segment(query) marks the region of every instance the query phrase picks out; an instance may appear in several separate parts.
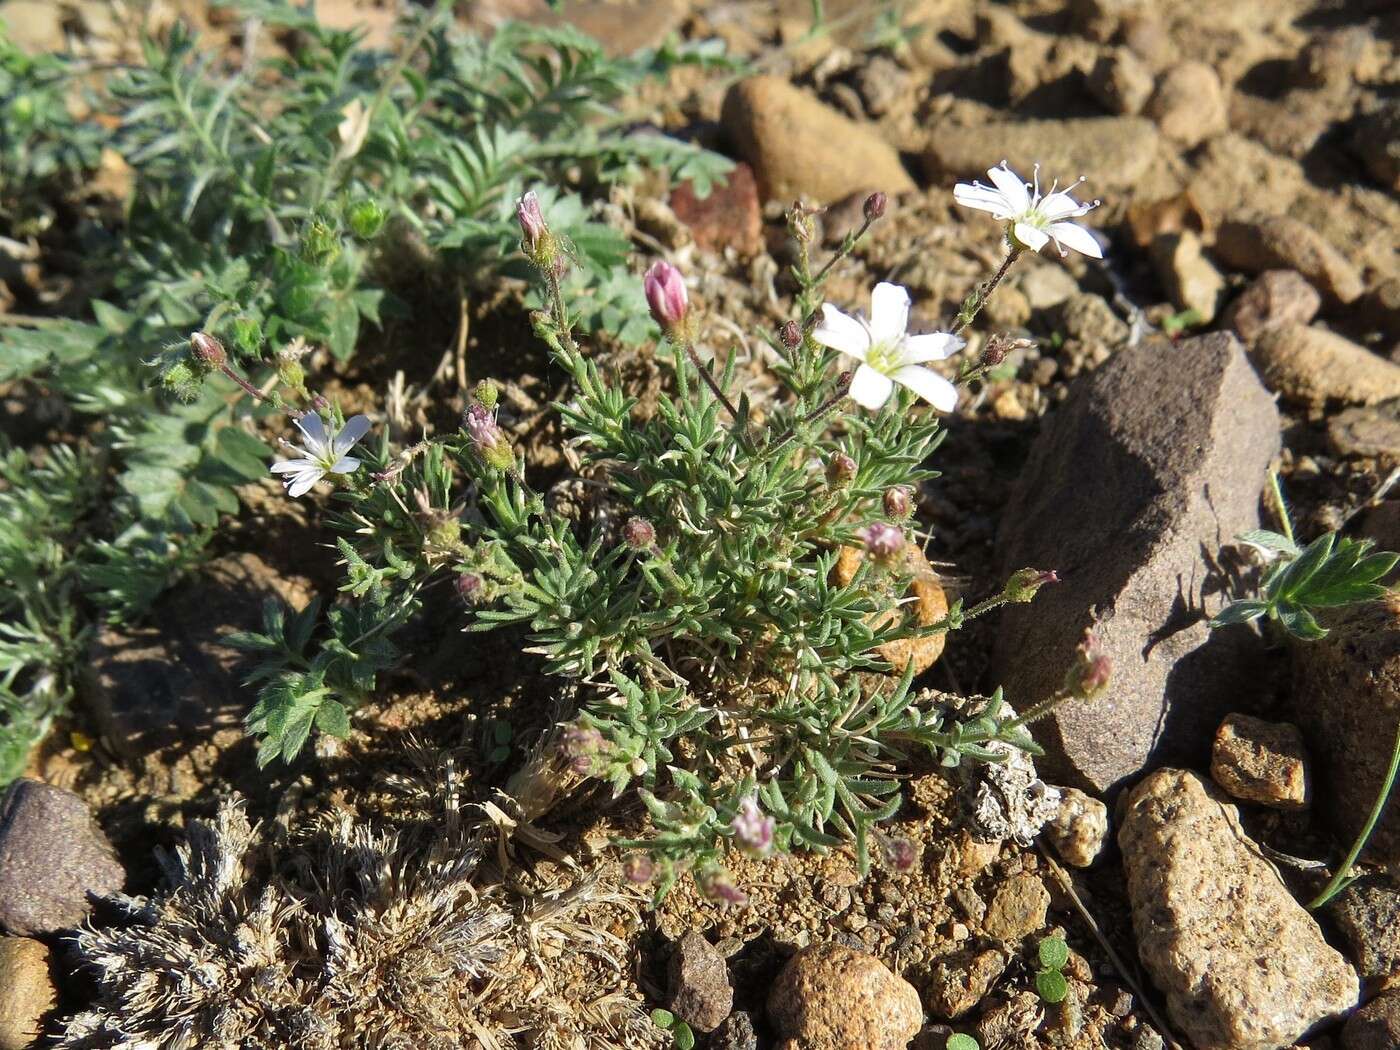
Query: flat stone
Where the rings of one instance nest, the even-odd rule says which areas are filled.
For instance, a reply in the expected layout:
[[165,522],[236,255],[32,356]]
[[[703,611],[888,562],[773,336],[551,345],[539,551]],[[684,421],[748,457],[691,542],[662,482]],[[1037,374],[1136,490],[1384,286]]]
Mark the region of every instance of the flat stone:
[[[900,609],[913,612],[917,626],[927,627],[946,617],[949,606],[937,574],[920,548],[909,542],[905,547],[905,569],[910,577],[907,593],[901,599]],[[946,643],[946,634],[936,634],[912,639],[902,639],[884,643],[875,650],[901,674],[912,662],[915,676],[921,674],[934,664],[942,653]],[[853,578],[864,556],[862,548],[842,547],[832,574],[834,582],[840,586],[847,586]],[[874,617],[876,623],[881,626],[899,614],[892,610]],[[889,601],[893,604],[897,596],[889,595]]]
[[1400,397],[1400,366],[1335,333],[1319,328],[1295,324],[1284,324],[1268,329],[1257,338],[1250,354],[1266,384],[1281,395],[1298,403],[1319,407],[1329,402],[1368,405]]
[[768,1012],[779,1039],[789,1039],[804,1050],[903,1050],[921,1027],[923,1010],[917,991],[875,957],[836,943],[806,947],[789,960],[773,985],[768,998]]
[[56,996],[50,975],[48,947],[41,942],[24,937],[0,937],[0,1050],[26,1050],[38,1044],[44,1016],[55,1006]]
[[29,779],[19,779],[0,796],[0,927],[20,936],[46,935],[76,927],[90,910],[89,898],[110,895],[120,891],[126,875],[84,800],[68,791]]
[[9,40],[22,51],[34,55],[67,50],[67,41],[63,25],[64,7],[53,0],[5,0],[0,6],[0,21],[4,22]]
[[763,247],[761,212],[756,181],[751,166],[739,162],[722,183],[716,183],[705,198],[698,197],[691,182],[685,182],[671,193],[669,203],[676,217],[689,228],[696,244],[706,251],[720,252],[729,247],[743,255],[753,255]]
[[703,1032],[713,1031],[732,1012],[733,994],[725,958],[699,933],[688,933],[674,946],[669,965],[669,1002],[674,1013],[694,1029]]
[[927,1007],[931,1015],[947,1020],[961,1017],[982,1001],[1009,964],[1009,955],[997,949],[964,951],[940,960],[931,968],[927,977],[922,983]]
[[1302,275],[1292,270],[1268,270],[1258,275],[1227,309],[1222,319],[1225,327],[1232,328],[1246,344],[1252,344],[1263,331],[1286,324],[1306,325],[1312,321],[1321,306],[1321,297]]
[[1258,219],[1224,222],[1217,232],[1214,248],[1216,255],[1228,265],[1252,273],[1275,269],[1292,269],[1298,271],[1328,299],[1342,304],[1351,303],[1361,296],[1365,288],[1360,272],[1341,252],[1310,226],[1298,219],[1285,215],[1276,215]]
[[1071,388],[1070,396],[1042,428],[1007,507],[999,544],[1005,573],[1028,564],[1058,570],[1063,581],[1040,592],[1032,603],[1005,608],[994,655],[998,679],[1021,711],[1058,693],[1085,631],[1093,622],[1113,665],[1112,680],[1100,699],[1064,702],[1032,727],[1048,754],[1036,762],[1048,779],[1102,794],[1153,762],[1199,760],[1207,751],[1219,721],[1259,689],[1263,645],[1247,630],[1210,631],[1198,609],[1220,603],[1200,593],[1209,574],[1205,559],[1244,530],[1259,527],[1258,500],[1268,464],[1280,446],[1278,412],[1232,335],[1217,333],[1177,343],[1150,342],[1120,352]]
[[1044,928],[1051,898],[1042,881],[1034,875],[1022,874],[1013,876],[1002,883],[991,900],[982,924],[983,932],[992,938],[1014,944]]
[[757,76],[740,81],[729,89],[722,107],[722,122],[740,157],[752,165],[762,198],[788,203],[798,198],[817,204],[833,203],[856,191],[873,186],[892,196],[916,188],[896,149],[865,124],[856,123],[785,80],[774,76]]
[[1010,167],[1027,177],[1038,161],[1043,178],[1058,178],[1063,184],[1090,173],[1093,193],[1131,188],[1155,162],[1160,138],[1154,124],[1145,118],[1124,116],[984,123],[972,126],[937,126],[932,129],[929,146],[922,158],[930,180],[977,178],[986,181],[985,171],[1005,159]]
[[1400,978],[1400,887],[1384,879],[1368,877],[1352,884],[1334,899],[1328,908],[1330,915],[1349,946],[1352,959],[1363,979],[1378,982],[1387,982]]
[[[1387,771],[1400,719],[1400,601],[1391,598],[1328,611],[1319,619],[1330,632],[1324,639],[1294,646],[1292,716],[1303,732],[1314,757],[1316,801],[1324,824],[1339,845],[1350,845],[1369,815]],[[1362,856],[1386,864],[1400,863],[1400,806],[1390,805],[1385,809]]]
[[1149,774],[1128,796],[1119,837],[1140,960],[1166,998],[1169,1017],[1192,1044],[1203,1050],[1276,1050],[1290,1045],[1312,1027],[1351,1008],[1357,1001],[1360,985],[1354,969],[1325,940],[1315,920],[1293,896],[1240,824],[1237,810],[1196,773],[1168,768]]
[[1400,459],[1400,399],[1369,406],[1354,406],[1328,416],[1326,422],[1328,443],[1338,455],[1393,460]]
[[1045,826],[1044,833],[1064,861],[1071,866],[1083,868],[1091,866],[1101,854],[1107,838],[1109,821],[1105,803],[1075,788],[1061,788],[1059,807],[1054,818]]
[[1216,783],[1233,797],[1283,809],[1302,808],[1310,798],[1306,751],[1301,731],[1293,724],[1271,722],[1248,715],[1235,713],[1225,718],[1217,732],[1212,753],[1211,774]]
[[1342,1050],[1396,1050],[1400,1045],[1400,992],[1390,992],[1377,997],[1355,1012],[1348,1020],[1342,1032]]

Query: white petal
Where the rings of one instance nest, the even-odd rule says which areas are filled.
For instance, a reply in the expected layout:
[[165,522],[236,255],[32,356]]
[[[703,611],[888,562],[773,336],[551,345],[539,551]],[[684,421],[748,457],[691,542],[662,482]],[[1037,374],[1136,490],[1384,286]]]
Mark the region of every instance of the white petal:
[[321,470],[317,469],[307,471],[291,479],[287,489],[289,495],[294,498],[299,497],[311,489],[324,476]]
[[1059,243],[1069,248],[1094,258],[1103,258],[1102,250],[1097,240],[1087,229],[1070,222],[1061,222],[1050,225],[1046,232]]
[[287,473],[293,473],[311,469],[319,469],[318,463],[306,458],[297,458],[292,460],[279,461],[271,465],[270,471],[278,474]]
[[886,282],[877,283],[872,291],[870,325],[872,342],[894,344],[903,337],[906,331],[911,300],[908,292],[904,287]]
[[356,470],[360,465],[361,461],[355,457],[347,456],[343,456],[335,462],[331,468],[331,472],[341,474],[349,474]]
[[988,176],[1005,197],[1015,215],[1023,212],[1030,206],[1030,195],[1025,183],[1018,175],[1005,166],[1005,162],[1000,166],[988,169]]
[[915,365],[901,367],[893,373],[893,380],[909,388],[939,411],[947,413],[953,411],[957,403],[958,395],[956,387],[949,380],[926,368]]
[[326,452],[327,435],[324,423],[318,412],[308,412],[294,421],[297,427],[301,430],[306,439],[306,448],[312,458],[318,458]]
[[1043,198],[1037,206],[1037,210],[1047,219],[1052,221],[1085,214],[1095,206],[1091,203],[1082,203],[1075,200],[1069,193],[1061,191],[1050,194]]
[[343,455],[367,433],[371,427],[371,421],[364,415],[356,415],[347,421],[336,435],[331,446],[332,456],[338,457]]
[[928,361],[946,359],[959,351],[966,344],[962,338],[948,333],[935,332],[907,337],[900,358],[902,364],[910,365],[921,364]]
[[812,336],[816,341],[839,352],[863,361],[870,344],[870,334],[858,320],[845,314],[829,302],[822,306],[823,320],[813,329]]
[[1018,241],[1031,251],[1039,251],[1049,240],[1047,234],[1026,223],[1018,222],[1013,225],[1013,234]]
[[893,392],[894,384],[890,378],[867,365],[861,365],[856,371],[848,395],[865,409],[876,410],[883,406]]
[[1005,195],[994,189],[968,184],[959,184],[954,187],[954,197],[956,202],[962,205],[989,212],[999,219],[1007,219],[1015,212]]

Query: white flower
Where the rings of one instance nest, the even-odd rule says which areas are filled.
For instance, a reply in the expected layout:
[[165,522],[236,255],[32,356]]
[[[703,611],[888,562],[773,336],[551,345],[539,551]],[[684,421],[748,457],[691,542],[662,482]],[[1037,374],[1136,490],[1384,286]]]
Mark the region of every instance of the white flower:
[[957,404],[957,389],[949,380],[922,366],[924,362],[946,359],[965,345],[960,337],[940,332],[918,335],[906,334],[911,299],[905,288],[882,281],[872,290],[869,322],[845,314],[830,303],[823,304],[823,319],[811,333],[818,342],[861,362],[854,375],[849,394],[857,403],[870,410],[880,409],[893,393],[895,382],[909,388],[940,411],[951,412]]
[[979,182],[956,184],[953,193],[957,203],[991,213],[996,218],[1009,224],[1008,235],[1022,247],[1037,251],[1052,240],[1063,257],[1066,247],[1095,258],[1102,258],[1102,250],[1091,233],[1069,220],[1084,215],[1101,202],[1080,203],[1069,192],[1084,181],[1084,176],[1065,190],[1057,191],[1055,183],[1045,196],[1041,196],[1038,177],[1039,165],[1035,166],[1034,185],[1027,184],[1003,162],[1000,166],[989,169],[987,173],[995,187],[986,187]]
[[283,479],[290,497],[299,497],[305,493],[328,473],[348,474],[359,468],[360,460],[346,454],[370,430],[371,422],[365,415],[357,415],[348,420],[339,431],[329,431],[318,412],[308,412],[294,422],[304,435],[304,444],[299,450],[305,454],[301,457],[274,463],[271,468],[272,473],[290,475]]

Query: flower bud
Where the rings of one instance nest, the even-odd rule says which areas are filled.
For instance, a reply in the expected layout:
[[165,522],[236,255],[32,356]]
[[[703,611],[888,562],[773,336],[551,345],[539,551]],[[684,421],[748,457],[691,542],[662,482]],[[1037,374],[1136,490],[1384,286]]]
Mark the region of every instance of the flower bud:
[[257,356],[263,342],[263,333],[260,325],[255,318],[245,315],[241,315],[232,319],[231,326],[233,340],[237,347],[245,356],[252,357]]
[[528,255],[534,257],[539,251],[548,232],[537,195],[534,191],[529,191],[516,201],[516,217],[522,232],[521,249]]
[[597,729],[575,723],[566,726],[560,739],[559,749],[573,771],[581,775],[591,775],[598,766],[597,760],[605,755],[608,749],[607,741]]
[[905,541],[903,531],[897,526],[884,522],[873,522],[857,533],[863,542],[866,553],[877,562],[887,563],[893,560],[903,549]]
[[742,906],[748,903],[748,895],[736,885],[728,872],[717,866],[710,866],[696,875],[697,883],[702,891],[708,898],[736,906]]
[[788,320],[779,330],[780,341],[787,350],[794,351],[801,345],[803,337],[801,326],[796,320]]
[[323,395],[317,394],[311,398],[310,403],[311,408],[316,412],[322,414],[328,414],[330,407],[330,401]]
[[484,585],[481,576],[472,572],[464,572],[458,576],[455,586],[459,596],[467,605],[475,605],[480,599]]
[[666,335],[671,336],[682,331],[688,312],[688,297],[683,278],[679,270],[668,262],[658,261],[649,268],[644,278],[644,292],[652,316]]
[[772,850],[775,822],[774,818],[763,813],[755,796],[750,795],[741,800],[730,825],[736,842],[741,848],[753,855],[758,856],[765,855]]
[[477,452],[488,466],[498,470],[510,470],[514,465],[514,452],[508,439],[496,421],[491,411],[474,400],[464,415],[463,427],[467,432]]
[[912,504],[910,490],[905,486],[892,486],[885,491],[882,498],[883,508],[886,516],[894,520],[902,520],[908,518],[912,512]]
[[908,838],[885,836],[881,835],[880,840],[881,852],[886,865],[896,872],[906,872],[913,869],[916,858],[916,851],[912,842]]
[[841,452],[837,452],[832,455],[827,464],[826,475],[828,483],[833,486],[843,484],[853,479],[856,475],[858,468],[856,461],[850,456]]
[[498,403],[499,395],[499,388],[492,380],[488,379],[479,382],[474,389],[473,397],[476,402],[487,410],[494,409]]
[[1003,597],[1010,603],[1028,603],[1034,598],[1038,590],[1046,584],[1057,583],[1060,579],[1055,571],[1024,568],[1013,573],[1006,582],[1003,589]]
[[654,861],[648,856],[644,854],[632,854],[624,862],[622,868],[624,878],[628,881],[639,885],[649,883],[654,876],[656,868]]
[[336,261],[342,251],[339,234],[323,221],[318,218],[310,223],[303,234],[301,244],[301,254],[303,259],[315,266],[328,267]]
[[277,363],[277,369],[280,380],[286,385],[298,391],[303,391],[305,382],[305,371],[296,356],[286,353],[278,354]]
[[195,358],[204,366],[210,368],[220,368],[226,363],[226,353],[221,343],[214,337],[201,331],[193,334],[190,338],[191,349]]
[[873,222],[881,218],[885,214],[888,201],[885,193],[877,191],[869,195],[864,202],[863,210],[865,219],[869,222]]
[[353,234],[362,239],[369,240],[376,236],[383,227],[387,214],[377,202],[371,199],[361,199],[350,206],[347,213],[347,219]]
[[806,245],[812,243],[816,238],[816,227],[813,215],[805,207],[801,201],[795,201],[788,213],[787,220],[790,233],[799,243]]
[[1074,662],[1067,672],[1063,687],[1066,694],[1082,699],[1095,699],[1108,688],[1112,671],[1112,660],[1104,650],[1101,640],[1093,628],[1085,630],[1084,638],[1077,650]]
[[652,549],[655,543],[656,535],[654,526],[647,519],[637,516],[633,516],[628,519],[623,528],[623,538],[626,545],[634,551],[648,551]]

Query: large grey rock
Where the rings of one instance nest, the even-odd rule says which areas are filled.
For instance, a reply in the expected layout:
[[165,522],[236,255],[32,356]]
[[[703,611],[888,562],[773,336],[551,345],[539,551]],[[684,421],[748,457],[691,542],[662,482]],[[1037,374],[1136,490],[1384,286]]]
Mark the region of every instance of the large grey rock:
[[[1294,646],[1293,720],[1300,726],[1314,755],[1317,802],[1327,826],[1340,844],[1352,842],[1367,818],[1387,772],[1400,718],[1400,601],[1376,601],[1337,610],[1321,618],[1330,633],[1319,641]],[[1363,856],[1388,864],[1400,863],[1400,805],[1390,804],[1382,814]]]
[[0,927],[20,936],[44,935],[75,927],[88,913],[90,896],[106,896],[120,891],[125,875],[106,838],[94,820],[85,802],[74,793],[27,778],[14,782],[0,798]]
[[674,947],[669,965],[669,998],[673,1012],[695,1029],[705,1033],[714,1030],[729,1016],[733,1006],[733,992],[725,959],[701,934],[692,932],[685,935]]
[[1236,808],[1198,774],[1178,769],[1161,769],[1151,774],[1129,794],[1119,838],[1141,962],[1166,996],[1169,1016],[1197,1050],[1274,1050],[1289,1046],[1313,1026],[1354,1006],[1359,995],[1359,978],[1344,958],[1326,942],[1315,920],[1289,892],[1276,871],[1242,830]]
[[1203,760],[1220,719],[1254,694],[1259,683],[1257,638],[1244,628],[1210,632],[1203,619],[1222,602],[1213,589],[1210,565],[1218,549],[1242,531],[1259,526],[1258,501],[1267,466],[1279,447],[1278,413],[1232,335],[1218,333],[1176,344],[1150,343],[1119,353],[1080,382],[1038,438],[1004,516],[1000,546],[1007,572],[1026,565],[1058,570],[1063,582],[1043,589],[1031,604],[1007,607],[998,636],[995,662],[1008,697],[1022,711],[1058,691],[1085,629],[1094,622],[1114,668],[1107,694],[1092,702],[1064,702],[1034,728],[1049,754],[1039,765],[1050,778],[1102,793],[1151,763]]

